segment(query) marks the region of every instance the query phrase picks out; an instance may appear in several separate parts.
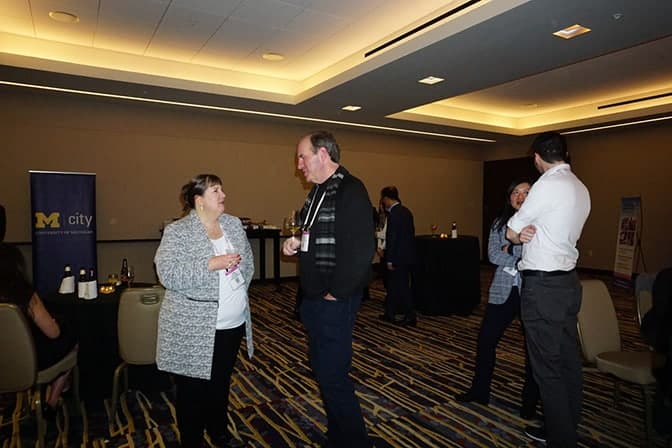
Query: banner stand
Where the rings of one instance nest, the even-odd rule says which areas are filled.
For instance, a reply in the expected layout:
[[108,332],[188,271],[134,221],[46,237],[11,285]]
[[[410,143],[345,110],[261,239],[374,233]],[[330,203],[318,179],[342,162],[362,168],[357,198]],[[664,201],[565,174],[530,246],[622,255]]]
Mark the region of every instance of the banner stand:
[[34,286],[39,294],[44,295],[57,290],[66,264],[70,265],[74,274],[78,273],[81,267],[97,272],[96,219],[96,208],[95,204],[96,194],[95,184],[96,178],[94,173],[83,173],[36,171],[30,170],[30,177],[33,269]]

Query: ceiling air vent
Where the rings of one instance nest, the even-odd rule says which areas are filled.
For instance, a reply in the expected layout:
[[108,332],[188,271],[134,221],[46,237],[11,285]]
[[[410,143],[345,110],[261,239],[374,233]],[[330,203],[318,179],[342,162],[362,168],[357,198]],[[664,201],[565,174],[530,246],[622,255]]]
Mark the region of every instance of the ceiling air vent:
[[482,1],[483,0],[470,0],[432,19],[398,36],[365,53],[363,57],[368,57],[380,51],[425,29],[469,7]]

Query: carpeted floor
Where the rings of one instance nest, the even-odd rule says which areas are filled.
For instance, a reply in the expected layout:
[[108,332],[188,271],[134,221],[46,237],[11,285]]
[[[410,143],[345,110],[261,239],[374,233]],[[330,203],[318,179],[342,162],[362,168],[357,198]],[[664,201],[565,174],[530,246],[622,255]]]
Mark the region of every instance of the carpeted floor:
[[[473,369],[476,337],[483,311],[482,305],[470,316],[420,316],[417,328],[403,328],[379,321],[385,291],[377,280],[371,290],[372,299],[363,304],[355,329],[353,375],[370,433],[378,447],[507,447],[536,446],[521,432],[528,422],[518,416],[524,354],[517,322],[508,329],[500,344],[490,406],[457,403],[453,397],[469,386]],[[292,316],[297,283],[287,281],[278,292],[273,285],[253,285],[250,292],[255,330],[255,356],[252,362],[241,356],[232,388],[232,426],[249,447],[317,447],[324,441],[325,419],[318,392],[307,363],[306,340],[302,327]],[[83,402],[79,409],[70,402],[70,428],[67,440],[69,446],[117,447],[128,446],[178,446],[172,401],[174,394],[167,381],[167,387],[141,391],[131,390],[122,401],[123,409],[111,425],[102,402]],[[636,447],[644,444],[643,399],[639,388],[622,384],[620,404],[615,407],[613,399],[614,381],[599,372],[585,372],[583,419],[580,429],[580,447]],[[611,280],[606,278],[617,308],[624,349],[646,350],[639,339],[632,292],[611,287]],[[8,448],[11,431],[11,409],[7,406],[0,421],[0,447]],[[32,420],[24,419],[19,426],[26,447],[32,444]],[[49,446],[65,446],[65,441],[51,424]],[[482,285],[488,285],[493,272],[491,267],[482,267]],[[487,287],[482,286],[482,295],[487,294]]]

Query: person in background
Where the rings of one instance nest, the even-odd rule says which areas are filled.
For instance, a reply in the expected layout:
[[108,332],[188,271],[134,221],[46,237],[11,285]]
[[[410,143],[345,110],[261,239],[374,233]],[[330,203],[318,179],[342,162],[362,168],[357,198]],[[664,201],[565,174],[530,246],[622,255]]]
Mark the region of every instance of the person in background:
[[536,137],[532,144],[534,163],[541,175],[530,190],[527,198],[520,208],[508,221],[506,237],[515,244],[523,243],[522,257],[517,269],[522,272],[521,312],[532,371],[539,387],[544,411],[545,427],[527,427],[525,433],[534,440],[547,442],[548,447],[573,447],[577,446],[582,399],[582,361],[577,345],[577,315],[581,307],[582,287],[575,267],[579,255],[576,245],[590,211],[590,196],[586,187],[571,171],[565,138],[557,132],[545,132]]
[[[490,228],[488,247],[488,260],[497,266],[489,291],[489,298],[478,336],[475,371],[470,388],[467,392],[456,396],[457,400],[463,402],[475,402],[488,405],[490,398],[492,374],[495,366],[497,346],[504,332],[520,312],[520,297],[521,277],[516,267],[522,253],[522,245],[510,243],[505,237],[508,220],[522,205],[530,189],[530,182],[522,179],[513,181],[507,189],[504,207],[499,215],[493,222]],[[529,365],[529,358],[526,350],[524,385],[522,391],[522,404],[520,410],[521,417],[528,419],[534,418],[539,397],[539,391]]]
[[253,356],[252,327],[248,295],[248,289],[254,270],[252,251],[240,219],[225,213],[225,196],[220,178],[212,174],[202,174],[196,176],[182,187],[181,194],[186,213],[184,217],[166,226],[155,259],[157,274],[166,291],[159,314],[157,349],[157,366],[161,370],[173,373],[176,380],[177,394],[176,401],[177,421],[183,447],[196,448],[201,446],[204,428],[214,446],[223,447],[245,446],[242,441],[232,436],[227,424],[230,381],[243,336],[245,335],[248,355]]
[[[384,314],[379,317],[383,320],[403,326],[416,326],[417,319],[413,304],[411,288],[411,270],[416,262],[415,232],[413,215],[409,209],[401,204],[396,186],[388,186],[381,189],[381,203],[387,212],[385,243],[385,249],[379,253],[384,261],[387,295],[384,307]],[[397,322],[396,314],[402,314],[403,318]]]
[[[77,341],[75,335],[69,332],[54,319],[47,309],[27,278],[24,258],[18,248],[8,243],[0,242],[0,302],[16,304],[23,313],[30,325],[37,356],[37,370],[43,370],[58,362],[66,355],[77,348]],[[46,417],[53,415],[60,396],[69,381],[69,372],[58,377],[51,385],[43,407]]]
[[352,333],[364,289],[369,280],[375,243],[371,201],[363,183],[339,164],[340,149],[332,134],[325,131],[318,131],[302,137],[297,146],[297,164],[308,182],[314,184],[305,201],[301,214],[303,226],[301,238],[291,237],[284,241],[282,252],[289,256],[298,254],[300,258],[300,281],[303,298],[301,305],[301,319],[307,332],[311,366],[321,393],[328,422],[326,447],[339,448],[362,448],[371,446],[360,407],[349,372],[352,364]]

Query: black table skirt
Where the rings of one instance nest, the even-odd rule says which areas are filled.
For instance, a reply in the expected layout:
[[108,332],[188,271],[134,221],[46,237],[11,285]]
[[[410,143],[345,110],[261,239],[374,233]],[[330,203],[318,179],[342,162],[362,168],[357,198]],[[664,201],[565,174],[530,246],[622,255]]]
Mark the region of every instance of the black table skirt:
[[[83,399],[110,398],[114,370],[122,362],[119,356],[117,323],[119,299],[123,289],[119,288],[111,294],[99,294],[98,298],[90,300],[78,299],[75,294],[64,294],[52,293],[43,298],[45,305],[52,315],[75,333],[79,343],[78,364],[80,375],[80,392]],[[129,382],[131,387],[137,386],[143,389],[156,380],[156,367],[135,366],[129,372]],[[148,287],[153,285],[135,283],[133,287]],[[147,381],[143,378],[149,374],[153,376],[152,381]],[[147,373],[147,369],[153,372]]]
[[452,314],[469,315],[480,302],[480,255],[478,238],[473,236],[460,236],[454,239],[427,235],[416,236],[416,244],[418,255],[418,263],[414,272],[413,285],[414,302],[417,310],[426,315],[448,315]]

